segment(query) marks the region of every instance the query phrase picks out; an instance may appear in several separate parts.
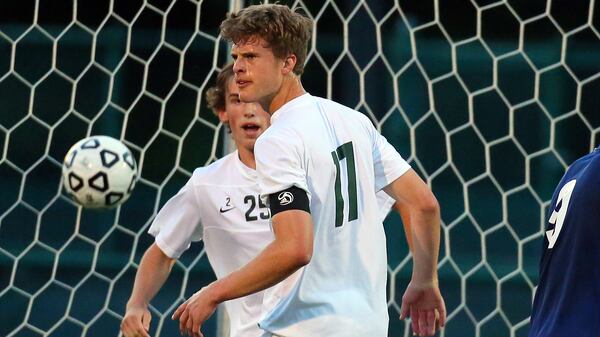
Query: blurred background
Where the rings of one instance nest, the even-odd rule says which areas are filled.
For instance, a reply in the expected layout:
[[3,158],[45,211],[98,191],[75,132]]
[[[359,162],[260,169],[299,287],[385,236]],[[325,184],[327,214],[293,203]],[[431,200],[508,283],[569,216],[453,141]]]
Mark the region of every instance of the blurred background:
[[[153,240],[146,232],[157,211],[187,180],[193,170],[223,156],[230,150],[226,133],[206,106],[203,95],[228,59],[228,46],[218,37],[218,26],[230,9],[252,5],[258,1],[188,0],[22,0],[0,2],[0,313],[0,336],[116,336],[140,257]],[[450,318],[442,336],[526,336],[548,206],[555,186],[569,164],[600,144],[600,7],[595,1],[444,0],[309,0],[278,2],[298,8],[316,21],[303,82],[310,94],[330,98],[363,112],[430,185],[442,207],[443,235],[440,256],[440,281]],[[102,134],[123,140],[136,156],[141,177],[129,201],[115,210],[93,211],[80,208],[65,195],[61,186],[61,163],[69,147],[83,137]],[[178,336],[178,327],[169,317],[180,302],[214,278],[200,242],[183,255],[153,304],[152,336]],[[410,276],[411,264],[399,217],[392,213],[385,222],[388,239],[390,336],[410,336],[409,327],[397,319],[401,297]],[[205,327],[205,336],[215,336],[221,330],[215,316]]]

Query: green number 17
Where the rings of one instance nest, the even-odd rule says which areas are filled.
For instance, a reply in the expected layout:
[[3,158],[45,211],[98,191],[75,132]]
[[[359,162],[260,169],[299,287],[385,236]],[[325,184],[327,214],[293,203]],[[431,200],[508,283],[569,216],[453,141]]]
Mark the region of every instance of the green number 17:
[[347,142],[339,147],[331,153],[336,169],[335,189],[336,207],[335,226],[340,228],[343,224],[344,210],[344,202],[341,189],[341,178],[340,161],[346,158],[348,192],[349,202],[349,210],[348,221],[352,221],[358,219],[357,204],[357,194],[356,173],[353,146],[352,142]]

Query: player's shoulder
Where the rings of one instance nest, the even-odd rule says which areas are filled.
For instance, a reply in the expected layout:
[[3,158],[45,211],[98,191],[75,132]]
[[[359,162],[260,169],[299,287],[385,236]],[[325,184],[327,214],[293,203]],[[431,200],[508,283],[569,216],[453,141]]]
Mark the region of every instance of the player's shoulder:
[[573,174],[585,169],[586,170],[597,168],[600,168],[600,148],[596,148],[594,151],[579,158],[569,165],[567,172]]
[[254,147],[255,157],[258,161],[262,161],[267,158],[272,158],[291,155],[296,152],[295,150],[302,147],[304,134],[303,136],[301,128],[296,128],[295,125],[285,125],[281,123],[272,125],[264,131],[256,141]]
[[303,135],[302,131],[305,126],[305,117],[303,118],[301,114],[289,113],[287,111],[281,115],[281,121],[270,125],[257,139],[255,143],[255,149],[263,144],[267,144],[273,142],[279,142],[292,143]]
[[329,99],[316,96],[312,96],[315,98],[319,105],[321,105],[328,114],[337,114],[340,118],[347,119],[354,119],[361,124],[369,127],[372,126],[371,120],[364,114],[359,111],[344,105],[335,101]]
[[235,151],[205,166],[196,168],[193,173],[190,179],[194,185],[205,185],[207,184],[212,185],[219,182],[226,183],[227,177],[235,176],[234,172],[235,168],[235,160],[237,160],[237,151]]
[[600,167],[600,146],[599,146],[591,152],[588,156],[589,156],[591,160],[591,164],[597,166],[595,167]]
[[587,177],[586,181],[590,181],[590,179],[600,182],[600,149],[597,149],[577,159],[570,164],[559,182],[555,190],[555,194],[561,190],[565,184],[574,179],[580,179]]
[[316,101],[317,103],[327,109],[328,113],[330,111],[338,111],[342,113],[349,114],[355,114],[362,115],[361,113],[356,110],[349,107],[333,100],[317,96],[312,96]]

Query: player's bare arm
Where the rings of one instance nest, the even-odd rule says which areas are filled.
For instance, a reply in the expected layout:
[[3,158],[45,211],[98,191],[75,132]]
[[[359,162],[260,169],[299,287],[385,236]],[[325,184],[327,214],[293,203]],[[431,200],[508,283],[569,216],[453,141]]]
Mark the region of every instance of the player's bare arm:
[[412,252],[412,233],[410,215],[410,210],[409,206],[401,202],[396,201],[392,207],[392,209],[396,211],[400,216],[403,224],[403,227],[408,246],[410,251]]
[[182,333],[191,336],[203,336],[201,332],[201,326],[212,314],[219,303],[251,294],[268,288],[280,282],[305,265],[309,263],[312,256],[313,240],[313,224],[310,214],[301,210],[287,210],[273,216],[272,223],[275,239],[255,258],[245,266],[227,276],[212,283],[195,294],[178,308],[172,318],[180,321],[180,329]]
[[401,318],[411,317],[414,332],[421,336],[434,335],[437,326],[444,327],[446,312],[444,302],[439,290],[437,272],[437,260],[439,251],[440,229],[440,212],[438,203],[434,195],[423,181],[413,170],[410,170],[385,188],[386,192],[393,197],[405,207],[410,219],[410,231],[409,235],[414,262],[413,272],[411,281],[404,295],[401,310]]
[[148,306],[150,301],[160,289],[166,280],[170,272],[175,260],[165,255],[159,247],[154,243],[148,248],[143,256],[135,278],[132,294],[126,306],[126,312],[121,325],[121,331],[125,337],[136,337],[141,336],[146,337],[150,336],[148,332],[150,324],[151,316]]

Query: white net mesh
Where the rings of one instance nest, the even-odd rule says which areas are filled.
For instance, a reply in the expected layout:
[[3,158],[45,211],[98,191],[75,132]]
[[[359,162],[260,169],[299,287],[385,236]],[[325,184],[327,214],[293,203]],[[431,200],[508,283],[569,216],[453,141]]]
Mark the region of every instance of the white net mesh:
[[[81,1],[20,0],[0,2],[0,313],[0,336],[116,336],[140,257],[152,241],[146,230],[160,206],[182,186],[194,168],[213,161],[224,152],[218,120],[206,109],[203,94],[227,58],[227,46],[218,39],[218,26],[230,6],[224,1],[121,0]],[[526,336],[546,210],[555,184],[569,163],[592,148],[600,141],[600,65],[600,9],[596,1],[500,1],[484,0],[312,1],[283,2],[301,8],[317,22],[303,81],[309,92],[335,100],[364,112],[428,182],[442,205],[443,241],[440,257],[440,280],[450,317],[444,336]],[[135,154],[142,176],[129,202],[116,210],[100,212],[80,209],[60,191],[60,163],[70,145],[90,134],[106,134],[123,140]],[[199,243],[181,258],[166,285],[152,304],[151,336],[177,336],[178,326],[168,318],[180,300],[214,278]],[[396,319],[411,266],[398,215],[388,217],[390,336],[410,336],[409,326]],[[208,336],[215,335],[217,322],[213,318],[205,328]]]

